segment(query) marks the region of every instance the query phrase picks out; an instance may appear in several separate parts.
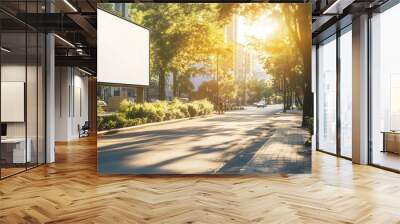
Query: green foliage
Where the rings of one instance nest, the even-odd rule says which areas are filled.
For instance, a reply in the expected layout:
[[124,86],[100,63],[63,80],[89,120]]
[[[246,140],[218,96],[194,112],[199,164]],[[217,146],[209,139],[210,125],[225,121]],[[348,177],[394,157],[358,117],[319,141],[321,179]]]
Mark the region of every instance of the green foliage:
[[213,103],[216,104],[217,102],[217,84],[216,80],[210,80],[204,82],[199,86],[198,91],[193,93],[192,96],[192,98],[197,99],[207,99]]
[[311,134],[313,133],[314,123],[314,118],[312,117],[308,117],[308,116],[304,118],[303,127],[307,129]]
[[125,113],[130,110],[131,110],[132,105],[128,100],[124,99],[120,104],[119,108],[118,108],[120,113]]
[[104,112],[104,111],[103,107],[99,104],[97,104],[97,114],[100,114]]
[[199,116],[209,114],[213,112],[214,110],[214,105],[209,101],[205,99],[202,100],[194,101],[188,104],[188,110],[190,117]]
[[190,115],[188,110],[188,106],[187,102],[186,104],[182,102],[176,98],[171,102],[171,106],[174,108],[177,108],[181,113],[182,117],[189,117]]
[[[253,79],[247,81],[247,85],[246,87],[248,98],[248,103],[252,103],[257,102],[264,99],[268,102],[270,102],[273,94],[274,92],[273,88],[269,81],[263,81],[261,80]],[[239,95],[243,94],[244,93],[240,93]],[[245,89],[243,88],[245,87],[241,88],[239,89]]]
[[198,106],[200,115],[204,115],[212,113],[214,111],[214,107],[212,103],[209,101],[205,99],[197,101],[193,102],[196,103]]
[[164,106],[159,102],[154,102],[156,103],[151,103],[137,104],[131,103],[131,105],[127,108],[130,108],[126,111],[125,112],[125,116],[129,119],[141,118],[145,118],[150,122],[158,122],[163,120],[165,115],[166,107]]
[[188,110],[190,117],[194,117],[198,115],[198,111],[199,109],[197,105],[198,104],[193,103],[189,103],[188,106]]
[[209,63],[208,59],[210,55],[216,55],[222,49],[226,47],[224,41],[224,26],[231,20],[233,12],[238,8],[238,4],[223,4],[215,3],[211,4],[193,3],[180,4],[172,3],[161,4],[153,3],[136,3],[130,5],[130,16],[133,21],[147,28],[151,31],[150,40],[150,68],[152,78],[158,77],[160,89],[160,99],[164,99],[165,95],[165,75],[171,73],[175,76],[173,85],[175,97],[183,92],[187,93],[191,91],[189,77],[199,74],[204,73],[204,68],[196,68],[195,64],[205,64]]
[[[312,104],[306,102],[312,102],[311,83],[311,34],[311,9],[310,5],[302,4],[281,4],[274,7],[256,8],[249,5],[247,11],[255,16],[268,10],[281,25],[279,30],[275,32],[273,36],[268,39],[261,39],[253,38],[252,42],[253,48],[257,50],[260,54],[264,69],[273,76],[275,90],[283,96],[284,110],[292,108],[294,101],[298,109],[303,107],[303,103],[306,110],[303,110],[307,116],[313,116],[312,109]],[[303,123],[307,121],[303,120]]]
[[234,80],[233,75],[225,75],[220,77],[219,76],[218,85],[216,80],[212,80],[203,82],[199,87],[198,91],[192,94],[192,97],[196,99],[206,99],[211,102],[215,105],[217,104],[217,100],[219,97],[220,102],[234,102],[238,95],[238,84]]
[[198,116],[211,114],[214,110],[213,104],[207,100],[199,100],[188,103],[184,103],[175,98],[172,102],[158,101],[151,103],[137,104],[126,101],[122,101],[118,113],[102,116],[98,116],[98,131],[139,125],[154,122]]
[[121,114],[117,113],[116,114],[106,115],[98,117],[98,129],[100,130],[104,130],[117,128],[121,128],[125,126],[126,121],[127,122],[126,118]]

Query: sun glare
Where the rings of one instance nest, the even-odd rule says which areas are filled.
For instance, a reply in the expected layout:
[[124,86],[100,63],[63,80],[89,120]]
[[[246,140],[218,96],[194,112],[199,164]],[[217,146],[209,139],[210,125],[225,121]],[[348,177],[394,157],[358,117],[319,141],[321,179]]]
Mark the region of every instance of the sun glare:
[[249,40],[249,37],[253,37],[259,39],[265,39],[269,37],[275,32],[277,31],[278,26],[277,21],[272,18],[269,14],[268,14],[260,16],[256,21],[247,21],[246,18],[242,16],[238,16],[238,42],[242,44],[247,44]]

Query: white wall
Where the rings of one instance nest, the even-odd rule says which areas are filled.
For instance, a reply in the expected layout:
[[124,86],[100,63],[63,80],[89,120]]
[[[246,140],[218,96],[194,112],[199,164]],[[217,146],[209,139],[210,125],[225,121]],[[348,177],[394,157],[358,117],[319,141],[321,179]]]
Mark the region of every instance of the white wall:
[[142,85],[149,86],[149,30],[146,29],[99,9],[97,11],[97,82],[138,85]]
[[70,83],[69,68],[65,67],[56,67],[55,72],[55,141],[68,141],[69,126],[68,122],[69,118],[69,89]]
[[56,67],[56,80],[55,87],[56,85],[55,98],[55,124],[56,128],[55,139],[57,141],[68,141],[79,138],[78,125],[83,125],[85,121],[88,121],[88,78],[84,76],[80,71],[75,68],[67,67]]

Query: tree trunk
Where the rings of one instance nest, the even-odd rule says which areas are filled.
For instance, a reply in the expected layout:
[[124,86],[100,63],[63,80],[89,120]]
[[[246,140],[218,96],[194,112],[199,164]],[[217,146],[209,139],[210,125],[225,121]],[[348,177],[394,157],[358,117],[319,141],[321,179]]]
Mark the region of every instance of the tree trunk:
[[290,88],[287,82],[286,84],[286,92],[285,90],[286,94],[285,93],[286,97],[286,99],[285,106],[286,104],[285,108],[285,111],[290,110],[290,99],[291,101],[290,96]]
[[286,82],[287,81],[283,80],[283,105],[284,109],[283,107],[283,112],[286,112],[287,106],[287,101],[286,86]]
[[293,86],[292,88],[291,86],[290,95],[290,110],[293,110],[294,96]]
[[305,7],[299,12],[304,16],[299,16],[300,23],[300,29],[299,29],[302,33],[302,37],[303,43],[298,43],[302,47],[302,51],[304,70],[304,87],[303,110],[303,119],[302,126],[305,127],[309,122],[311,117],[313,119],[313,95],[311,86],[312,86],[311,56],[312,36],[310,31],[311,27],[311,19],[310,17],[311,7]]
[[301,108],[303,108],[303,103],[302,105],[303,101],[300,96],[298,92],[295,93],[296,101],[296,105]]
[[305,87],[305,90],[303,102],[303,118],[302,127],[307,126],[307,124],[310,118],[313,118],[313,106],[314,108],[313,101],[313,95],[311,91],[311,86],[310,84]]
[[177,76],[177,72],[173,72],[173,95],[174,97],[178,97],[178,87],[179,85]]
[[308,59],[311,59],[311,49],[306,49],[304,50],[303,51],[303,58],[305,59],[304,68],[304,88],[303,109],[303,117],[302,126],[304,127],[308,125],[307,123],[309,122],[310,118],[313,118],[313,112],[314,108],[313,103],[313,95],[311,85],[312,87],[311,61]]
[[[295,41],[297,42],[297,46],[301,49],[301,53],[304,67],[303,73],[305,82],[304,85],[303,110],[303,116],[302,127],[306,126],[309,121],[313,116],[313,96],[311,88],[311,44],[312,40],[311,23],[311,7],[300,7],[295,10],[291,12],[290,9],[290,5],[283,7],[284,15],[288,15],[287,19],[288,23],[288,27],[296,29],[296,30],[290,29],[294,33],[299,33],[299,35],[296,35]],[[297,26],[291,26],[290,22],[295,22]],[[294,17],[290,17],[290,15],[295,15]],[[297,18],[294,20],[290,18],[292,18]]]
[[290,94],[290,110],[293,110],[294,98],[294,94],[293,87],[291,87]]
[[165,87],[165,73],[164,71],[160,71],[159,76],[159,100],[165,100],[166,96]]

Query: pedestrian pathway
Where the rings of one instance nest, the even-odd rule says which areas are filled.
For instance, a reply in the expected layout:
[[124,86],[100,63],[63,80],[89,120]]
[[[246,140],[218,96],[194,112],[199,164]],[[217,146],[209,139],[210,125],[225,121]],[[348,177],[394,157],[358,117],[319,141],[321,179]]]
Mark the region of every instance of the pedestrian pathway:
[[301,112],[281,113],[281,105],[271,105],[266,108],[257,108],[251,107],[244,110],[229,112],[222,115],[213,116],[203,119],[196,119],[129,130],[118,133],[98,136],[98,169],[99,173],[116,174],[227,174],[254,173],[302,173],[310,171],[311,161],[310,149],[303,147],[305,139],[308,135],[306,130],[299,128],[301,121]]
[[310,147],[305,146],[304,143],[309,135],[308,131],[300,127],[301,125],[301,113],[292,112],[290,113],[279,113],[270,119],[275,131],[269,139],[265,143],[254,155],[250,161],[248,161],[246,165],[241,168],[240,173],[258,173],[262,174],[275,173],[311,173],[311,151]]

